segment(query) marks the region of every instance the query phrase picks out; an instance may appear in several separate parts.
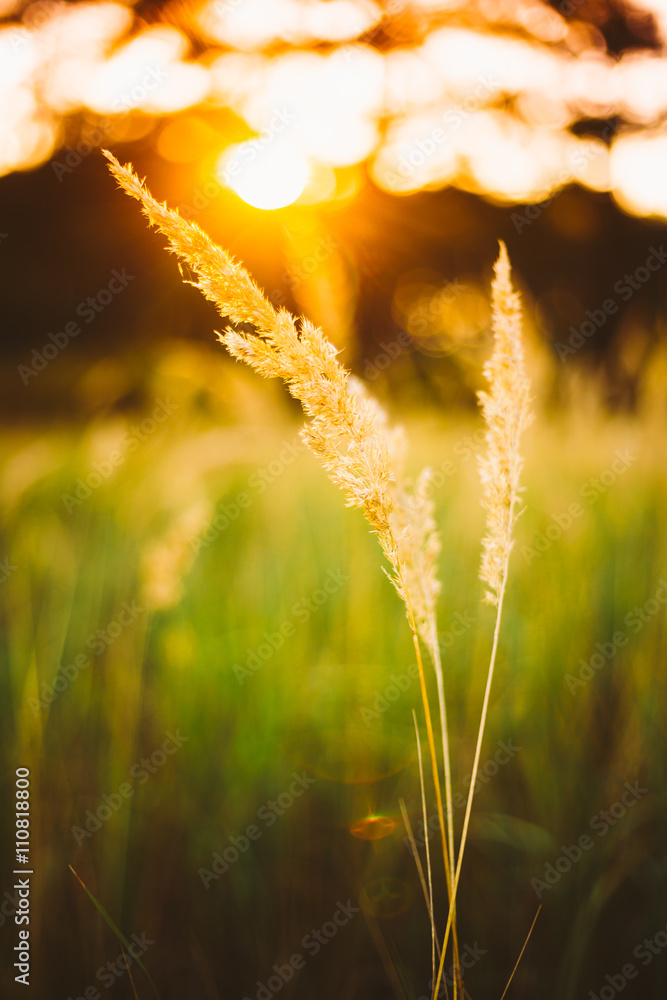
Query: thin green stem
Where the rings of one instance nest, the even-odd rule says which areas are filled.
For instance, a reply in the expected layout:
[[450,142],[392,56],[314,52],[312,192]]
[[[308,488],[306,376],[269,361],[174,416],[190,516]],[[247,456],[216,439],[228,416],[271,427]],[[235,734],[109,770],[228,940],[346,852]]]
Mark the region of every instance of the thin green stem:
[[[451,879],[455,864],[454,853],[454,836],[453,805],[448,724],[441,657],[435,621],[431,621],[431,650],[436,678],[441,722],[445,786],[445,791],[447,822],[447,837],[449,858],[448,873],[448,894],[453,925],[456,926],[455,903],[455,894]],[[456,997],[457,984],[463,996],[463,987],[460,966],[458,960],[458,944],[455,949],[455,976],[454,993]]]
[[434,924],[432,886],[430,866],[428,866],[428,884],[421,862],[404,799],[400,797],[399,805],[418,873],[430,920],[432,944],[432,975],[435,979],[435,951],[437,942],[439,958],[439,942]]
[[440,651],[435,623],[432,624],[432,650],[437,684],[442,733],[447,819],[447,830],[450,867],[450,871],[454,872],[454,834],[452,789],[448,726],[443,676]]
[[427,815],[425,786],[420,738],[416,715],[413,709],[413,719],[417,744],[422,806],[422,818],[424,829],[424,837],[428,880],[432,934],[432,981],[435,977],[435,949],[438,948],[438,959],[440,956],[440,946],[435,925],[433,903],[432,873],[430,855],[429,839],[427,835]]
[[[423,705],[424,709],[428,740],[436,797],[436,802],[441,838],[447,885],[450,898],[450,906],[445,943],[445,948],[449,932],[452,927],[452,871],[449,864],[441,790],[431,715],[425,678],[420,643],[408,589],[402,571],[399,567],[401,585],[404,595],[417,663]],[[458,944],[455,922],[453,928],[453,947],[455,968],[459,970]],[[454,1000],[457,996],[457,979],[454,983]],[[440,961],[440,969],[444,963],[444,952]]]
[[[469,791],[453,887],[452,898],[450,902],[450,912],[445,933],[438,976],[433,996],[437,996],[444,965],[444,960],[449,934],[452,924],[452,919],[465,849],[477,775],[488,710],[499,641],[501,619],[507,580],[510,546],[508,546],[502,577],[501,587],[498,599],[497,611],[492,648],[482,709]],[[510,516],[510,534],[513,521]]]

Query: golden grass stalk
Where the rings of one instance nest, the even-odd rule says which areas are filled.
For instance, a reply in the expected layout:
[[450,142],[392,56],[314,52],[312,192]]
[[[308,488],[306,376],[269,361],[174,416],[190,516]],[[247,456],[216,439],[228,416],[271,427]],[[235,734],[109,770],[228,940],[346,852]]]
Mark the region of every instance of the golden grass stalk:
[[[125,192],[139,201],[146,218],[168,238],[169,248],[190,266],[198,280],[192,283],[217,307],[222,316],[253,331],[231,327],[218,335],[233,357],[250,365],[263,377],[281,377],[291,394],[300,401],[310,421],[302,430],[303,439],[320,461],[329,478],[342,489],[348,506],[360,507],[377,538],[392,571],[387,574],[404,603],[414,643],[422,694],[449,895],[453,895],[453,828],[446,719],[435,615],[438,586],[435,569],[439,548],[424,472],[415,490],[408,489],[402,473],[402,435],[390,429],[383,410],[338,362],[336,350],[307,318],[298,323],[285,309],[276,310],[241,266],[198,227],[156,200],[130,167],[122,167],[112,154],[105,151],[112,173]],[[447,787],[449,838],[446,834],[434,736],[419,640],[420,634],[435,661],[440,703]],[[456,932],[454,921],[454,950],[457,955]]]
[[[418,632],[429,652],[436,676],[443,751],[447,828],[446,837],[442,815],[442,804],[436,784],[436,798],[441,834],[450,907],[454,906],[452,881],[454,869],[454,833],[451,770],[447,716],[443,674],[437,628],[436,601],[440,586],[436,576],[436,562],[441,548],[434,518],[434,505],[430,495],[431,470],[425,468],[416,485],[414,495],[401,497],[401,507],[402,517],[413,521],[407,536],[412,547],[406,554],[406,562],[412,569],[409,590],[419,596],[415,616]],[[454,946],[455,967],[458,968],[458,945],[455,939]],[[425,810],[425,804],[422,780],[422,805]],[[418,740],[418,748],[420,755],[420,776],[421,772],[421,755]],[[460,982],[453,988],[455,996]]]
[[198,226],[156,201],[130,168],[124,167],[107,151],[111,171],[123,189],[141,203],[144,214],[168,239],[170,249],[189,265],[198,277],[194,283],[217,307],[222,316],[237,324],[254,326],[253,333],[229,327],[218,337],[234,357],[249,364],[263,377],[280,377],[311,419],[301,432],[306,443],[319,459],[329,478],[343,490],[348,505],[360,507],[379,540],[392,571],[391,580],[404,602],[409,585],[417,617],[434,584],[428,573],[433,549],[432,531],[401,514],[397,490],[408,495],[407,489],[398,486],[397,445],[381,409],[338,362],[335,349],[306,318],[299,325],[285,309],[276,310],[245,271],[228,253],[214,243]]
[[[431,923],[432,939],[432,983],[435,978],[435,950],[438,949],[438,959],[440,955],[440,945],[437,936],[434,918],[432,876],[429,842],[429,838],[425,834],[425,849],[428,879],[428,891],[429,913]],[[427,831],[426,799],[421,746],[416,716],[413,709],[413,717],[418,755],[420,786],[422,805],[422,819],[424,831]],[[414,850],[417,845],[412,845]]]
[[[454,866],[454,836],[452,790],[447,713],[440,647],[438,639],[436,605],[440,584],[437,578],[437,560],[440,553],[440,541],[434,517],[434,505],[431,495],[431,469],[423,469],[412,493],[407,491],[401,486],[402,476],[398,481],[396,490],[398,503],[393,515],[393,529],[398,540],[401,559],[406,569],[406,590],[412,597],[412,605],[417,631],[430,655],[436,677],[443,751],[447,829],[445,834],[442,802],[439,787],[436,782],[436,802],[441,833],[448,893],[451,903]],[[455,941],[455,958],[458,959],[458,947]]]
[[480,577],[487,585],[486,599],[497,608],[492,648],[462,832],[453,885],[452,899],[434,994],[438,993],[464,854],[496,660],[513,533],[518,513],[522,459],[519,447],[521,435],[532,420],[530,405],[530,387],[523,360],[521,302],[512,285],[509,259],[505,245],[501,242],[492,285],[494,350],[484,372],[490,391],[478,393],[487,429],[487,452],[480,462],[484,506],[487,512],[486,534],[483,543]]

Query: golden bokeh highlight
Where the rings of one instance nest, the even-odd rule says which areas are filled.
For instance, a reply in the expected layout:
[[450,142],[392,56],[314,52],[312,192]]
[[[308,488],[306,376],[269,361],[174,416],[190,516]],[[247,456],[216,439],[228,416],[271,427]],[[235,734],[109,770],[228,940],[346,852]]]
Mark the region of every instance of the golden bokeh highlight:
[[389,816],[373,815],[365,818],[354,823],[350,826],[350,833],[357,839],[372,841],[383,839],[393,833],[397,825],[396,820]]
[[490,327],[490,316],[488,300],[482,287],[474,281],[446,280],[431,270],[409,271],[401,277],[394,291],[392,306],[394,320],[407,331],[420,352],[432,356],[446,356],[466,348],[476,348],[487,335]]
[[286,140],[276,140],[263,147],[258,146],[257,139],[230,146],[221,155],[216,164],[216,172],[219,179],[249,205],[264,210],[280,209],[294,203],[303,192],[309,178],[309,167],[305,158],[295,146]]
[[[634,215],[667,218],[663,180],[666,155],[662,121],[667,114],[667,61],[655,50],[606,51],[603,33],[593,24],[577,19],[577,6],[565,18],[540,0],[510,7],[486,5],[482,15],[465,17],[462,0],[407,0],[384,8],[373,0],[226,0],[175,8],[172,24],[139,20],[131,5],[110,0],[72,4],[44,2],[25,7],[4,0],[5,23],[0,29],[0,98],[6,111],[0,126],[0,175],[39,166],[69,142],[69,116],[96,116],[104,138],[120,143],[147,133],[146,119],[173,118],[156,131],[156,152],[170,163],[209,163],[241,135],[273,136],[279,142],[230,185],[250,205],[268,211],[301,198],[315,205],[341,196],[330,171],[366,167],[376,185],[395,196],[453,185],[503,204],[539,202],[571,184],[611,194],[622,209]],[[662,42],[667,42],[667,16],[662,0],[639,0]],[[600,137],[574,135],[573,125],[588,118],[602,121]],[[203,121],[211,115],[221,123],[209,131]],[[383,36],[391,41],[380,51],[376,40]]]

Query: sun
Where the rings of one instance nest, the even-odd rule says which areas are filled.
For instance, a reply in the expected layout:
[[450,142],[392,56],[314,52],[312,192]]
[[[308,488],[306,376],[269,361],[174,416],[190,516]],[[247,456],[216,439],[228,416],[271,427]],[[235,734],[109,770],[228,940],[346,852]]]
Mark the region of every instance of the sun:
[[220,156],[216,165],[216,172],[220,180],[248,204],[261,210],[275,210],[288,206],[298,199],[308,182],[310,173],[308,162],[301,152],[291,143],[285,140],[271,139],[267,141],[255,139],[228,147]]

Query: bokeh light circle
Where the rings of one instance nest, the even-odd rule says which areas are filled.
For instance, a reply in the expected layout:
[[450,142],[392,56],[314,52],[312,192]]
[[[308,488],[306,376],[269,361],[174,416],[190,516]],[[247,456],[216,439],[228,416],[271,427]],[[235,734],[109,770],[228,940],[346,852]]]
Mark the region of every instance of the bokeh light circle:
[[219,158],[216,165],[216,173],[223,184],[234,191],[247,204],[262,210],[275,210],[288,206],[298,199],[309,181],[310,172],[307,160],[297,147],[285,140],[257,138],[228,147]]

